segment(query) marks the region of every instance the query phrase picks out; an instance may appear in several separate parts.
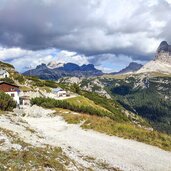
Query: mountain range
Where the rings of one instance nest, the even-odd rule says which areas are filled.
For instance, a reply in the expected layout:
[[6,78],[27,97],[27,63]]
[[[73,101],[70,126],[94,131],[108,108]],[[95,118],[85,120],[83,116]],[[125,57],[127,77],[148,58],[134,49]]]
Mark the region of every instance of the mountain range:
[[[42,79],[51,80],[56,80],[60,78],[67,77],[87,77],[100,76],[104,74],[101,70],[96,69],[94,65],[93,64],[89,64],[80,66],[74,63],[58,63],[55,61],[53,61],[47,64],[48,65],[44,64],[39,65],[34,69],[32,69],[23,73],[24,75],[31,76],[36,76]],[[170,74],[171,72],[171,45],[169,45],[166,41],[162,41],[164,42],[161,42],[156,52],[155,58],[144,65],[136,63],[137,62],[132,62],[125,68],[117,72],[109,73],[113,75],[126,74],[133,74],[152,73],[156,72],[159,73],[163,73]]]
[[89,64],[80,66],[76,64],[72,63],[68,63],[64,64],[60,63],[55,63],[57,62],[53,61],[46,65],[47,64],[44,64],[38,65],[36,68],[25,72],[22,74],[29,76],[36,76],[42,79],[52,80],[56,80],[63,77],[74,77],[72,76],[80,77],[84,77],[99,76],[103,74],[103,72],[102,71],[95,68],[93,64]]

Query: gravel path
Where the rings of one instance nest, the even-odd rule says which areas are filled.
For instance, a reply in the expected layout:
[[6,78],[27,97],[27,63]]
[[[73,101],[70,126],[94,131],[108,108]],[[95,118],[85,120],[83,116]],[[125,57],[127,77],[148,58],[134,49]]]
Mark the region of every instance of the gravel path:
[[62,147],[65,152],[76,161],[81,162],[81,156],[87,156],[95,158],[98,160],[104,161],[113,167],[118,167],[123,170],[130,171],[171,171],[171,153],[162,150],[158,148],[131,140],[127,140],[120,138],[112,136],[108,136],[103,134],[88,130],[88,131],[83,130],[77,125],[68,124],[60,117],[50,118],[37,118],[27,117],[26,120],[31,126],[33,128],[37,130],[39,134],[46,138],[46,143],[54,146],[58,146]]

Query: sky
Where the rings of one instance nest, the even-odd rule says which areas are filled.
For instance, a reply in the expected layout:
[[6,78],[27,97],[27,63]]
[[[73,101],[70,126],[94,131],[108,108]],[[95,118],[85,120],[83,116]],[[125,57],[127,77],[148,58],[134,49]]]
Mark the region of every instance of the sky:
[[63,63],[72,62],[80,65],[92,63],[99,69],[103,70],[105,72],[110,72],[117,71],[123,68],[133,61],[143,64],[154,58],[155,52],[161,41],[165,40],[171,45],[171,0],[98,0],[21,0],[0,0],[0,60],[13,64],[20,73],[42,63],[49,63],[50,61],[63,62]]

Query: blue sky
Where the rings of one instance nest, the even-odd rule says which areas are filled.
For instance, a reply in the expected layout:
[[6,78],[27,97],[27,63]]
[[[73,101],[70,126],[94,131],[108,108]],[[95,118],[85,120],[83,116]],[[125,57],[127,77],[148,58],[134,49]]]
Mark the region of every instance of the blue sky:
[[164,40],[168,41],[169,45],[171,42],[171,34],[170,30],[171,24],[171,0],[115,0],[80,0],[41,0],[37,1],[33,0],[17,0],[13,1],[7,0],[0,0],[0,60],[10,62],[15,66],[17,70],[21,72],[30,66],[33,67],[41,63],[47,63],[53,60],[60,62],[73,62],[80,65],[89,63],[93,63],[98,68],[106,72],[116,71],[126,66],[132,61],[136,61],[143,64],[154,58],[155,52],[160,42]]

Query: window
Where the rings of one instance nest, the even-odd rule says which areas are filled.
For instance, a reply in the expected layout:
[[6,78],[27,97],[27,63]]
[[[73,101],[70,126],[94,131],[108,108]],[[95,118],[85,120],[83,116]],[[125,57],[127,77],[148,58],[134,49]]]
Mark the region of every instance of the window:
[[13,92],[11,95],[11,97],[14,97],[15,96]]
[[11,91],[15,91],[15,88],[11,88]]

